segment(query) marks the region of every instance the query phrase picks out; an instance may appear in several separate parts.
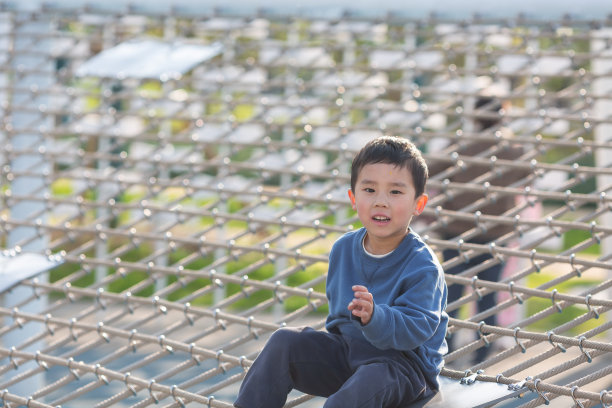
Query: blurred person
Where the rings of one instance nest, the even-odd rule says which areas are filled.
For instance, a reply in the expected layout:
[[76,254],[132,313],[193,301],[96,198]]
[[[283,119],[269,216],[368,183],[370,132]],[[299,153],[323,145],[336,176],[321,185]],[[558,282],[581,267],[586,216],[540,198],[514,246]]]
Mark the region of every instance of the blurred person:
[[[484,111],[484,115],[476,115],[474,122],[474,132],[501,132],[504,140],[511,140],[513,135],[510,129],[500,127],[500,110],[509,108],[507,103],[504,107],[496,92],[482,92],[475,102],[475,109]],[[460,211],[484,197],[484,192],[476,191],[455,192],[442,206],[445,210]],[[443,240],[458,240],[463,233],[478,227],[472,220],[452,220],[436,230]],[[501,215],[516,206],[516,197],[509,195],[499,195],[474,211],[479,211],[484,215]],[[463,241],[469,243],[487,245],[508,233],[514,231],[513,225],[498,225],[487,228],[485,231],[480,230],[477,234]],[[489,164],[466,164],[466,168],[448,178],[450,182],[457,183],[472,183],[479,177],[492,170]],[[459,145],[456,151],[460,157],[476,156],[495,146],[497,142],[492,136],[490,141],[475,141]],[[445,270],[449,274],[459,274],[493,258],[489,252],[470,257],[467,261]],[[526,172],[514,170],[493,177],[488,180],[492,186],[508,186],[526,176]],[[499,280],[505,264],[500,261],[477,273],[478,279],[495,282]],[[515,144],[510,144],[494,154],[498,159],[515,160],[523,154],[523,148]],[[497,305],[497,292],[492,292],[481,297],[476,303],[476,312],[481,313]],[[463,297],[465,286],[460,284],[451,284],[448,288],[448,304]],[[489,352],[488,346],[482,346],[475,353],[474,364],[485,360]],[[459,257],[460,253],[457,249],[445,248],[442,253],[444,261]],[[446,163],[430,164],[430,174],[432,177],[450,166]],[[482,320],[488,325],[497,325],[497,316],[494,314]],[[447,339],[450,353],[456,348],[455,340],[452,336]],[[450,317],[457,319],[459,308],[448,312]]]

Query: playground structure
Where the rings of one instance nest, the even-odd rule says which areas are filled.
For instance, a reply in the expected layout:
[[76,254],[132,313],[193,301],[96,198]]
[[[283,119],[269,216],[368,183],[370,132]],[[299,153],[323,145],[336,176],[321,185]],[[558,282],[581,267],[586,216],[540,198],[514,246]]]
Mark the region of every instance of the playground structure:
[[[449,335],[462,339],[461,347],[447,355],[444,377],[509,385],[524,397],[500,402],[526,408],[555,403],[587,407],[612,405],[611,291],[612,278],[612,21],[571,18],[545,22],[522,14],[505,19],[476,16],[466,21],[435,16],[419,20],[395,12],[382,19],[346,12],[305,12],[295,16],[263,10],[251,16],[232,11],[173,8],[165,14],[127,6],[121,10],[44,6],[32,11],[20,11],[3,2],[0,8],[0,115],[0,249],[0,400],[7,406],[195,406],[230,407],[244,373],[273,330],[288,324],[323,328],[326,306],[324,288],[328,252],[336,237],[359,226],[347,198],[351,157],[367,140],[386,133],[409,138],[422,150],[429,164],[447,166],[428,181],[430,201],[422,219],[412,226],[438,252],[455,247],[461,255],[442,264],[447,269],[485,252],[506,265],[502,278],[495,282],[476,278],[483,265],[447,277],[447,283],[467,286],[467,294],[447,307],[461,313],[450,322]],[[511,226],[513,231],[485,244],[470,243],[470,238],[497,225]],[[501,215],[487,215],[481,208],[507,196],[517,197],[515,207]],[[444,240],[438,232],[455,221],[470,221],[474,227],[459,236]],[[500,110],[476,109],[476,99],[489,93],[511,104]],[[460,211],[445,208],[457,194],[468,191],[481,196]],[[453,182],[451,177],[478,165],[491,169],[472,182]],[[474,302],[491,291],[498,294],[497,306],[483,313],[474,313]],[[459,147],[476,142],[492,145],[476,157],[457,154]],[[307,406],[318,401],[294,391],[286,406]],[[465,362],[482,346],[492,349],[487,360],[475,365]],[[524,148],[519,160],[500,159],[511,144]],[[478,132],[473,123],[480,118],[500,120],[494,127]],[[525,176],[503,187],[495,181],[516,172]],[[496,327],[480,323],[492,313],[499,317]]]

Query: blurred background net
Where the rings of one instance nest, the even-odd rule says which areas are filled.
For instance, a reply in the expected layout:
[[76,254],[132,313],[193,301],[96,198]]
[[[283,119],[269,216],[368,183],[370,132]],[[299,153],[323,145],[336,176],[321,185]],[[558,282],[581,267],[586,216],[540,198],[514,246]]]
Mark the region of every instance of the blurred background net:
[[[416,143],[432,168],[429,208],[412,225],[440,255],[449,248],[457,253],[443,262],[446,271],[487,253],[487,260],[447,276],[447,283],[466,287],[461,297],[449,303],[448,310],[457,312],[448,329],[455,345],[442,375],[456,379],[482,368],[481,380],[512,384],[526,379],[530,392],[512,406],[531,407],[562,401],[560,406],[609,406],[612,402],[612,349],[610,332],[612,231],[612,21],[570,18],[546,22],[520,15],[505,19],[408,18],[394,12],[381,19],[343,12],[288,14],[261,11],[255,14],[174,8],[170,13],[153,13],[130,6],[120,10],[42,6],[34,11],[18,11],[4,3],[0,15],[0,88],[2,127],[0,134],[0,272],[6,283],[0,296],[0,398],[6,406],[195,406],[230,407],[244,373],[272,331],[285,325],[323,327],[327,309],[324,289],[328,253],[335,238],[361,225],[346,198],[352,155],[369,140],[380,135],[399,135]],[[496,263],[504,266],[499,280],[479,279],[476,274]],[[321,401],[293,392],[287,405],[317,406]],[[492,308],[476,311],[477,301],[491,292],[498,296]],[[501,212],[488,211],[503,201],[512,203]],[[487,358],[474,363],[473,356],[486,347]],[[20,279],[21,272],[43,272]],[[495,325],[484,323],[495,314]]]

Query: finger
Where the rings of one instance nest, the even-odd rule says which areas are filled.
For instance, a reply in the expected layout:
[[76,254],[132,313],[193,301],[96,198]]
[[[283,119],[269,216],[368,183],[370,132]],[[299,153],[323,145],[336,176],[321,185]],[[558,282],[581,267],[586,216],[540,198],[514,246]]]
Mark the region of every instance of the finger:
[[351,312],[353,315],[359,317],[363,319],[369,319],[371,316],[371,312],[367,310],[365,310],[361,308],[356,308],[351,311]]
[[351,287],[354,292],[368,292],[368,290],[365,286],[359,285],[355,285]]
[[364,307],[355,299],[353,299],[348,305],[348,309],[351,311],[358,309],[362,309]]
[[358,302],[357,299],[353,299],[348,305],[348,309],[351,310],[353,310],[357,308],[361,308],[361,306]]
[[371,293],[367,292],[355,292],[354,294],[354,298],[359,299],[367,300],[371,301],[373,300],[373,296]]
[[371,303],[367,301],[358,299],[354,299],[350,304],[349,307],[351,307],[354,309],[364,310],[367,311],[372,309],[372,303]]

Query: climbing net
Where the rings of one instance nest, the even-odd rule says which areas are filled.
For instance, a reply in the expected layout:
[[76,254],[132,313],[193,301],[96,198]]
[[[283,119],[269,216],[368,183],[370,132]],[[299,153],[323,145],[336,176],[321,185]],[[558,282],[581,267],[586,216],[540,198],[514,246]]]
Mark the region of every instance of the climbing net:
[[[230,407],[244,374],[272,331],[289,324],[323,328],[327,308],[324,288],[328,253],[335,238],[360,226],[346,196],[351,158],[367,140],[389,133],[410,139],[422,150],[430,166],[440,169],[428,181],[430,203],[413,227],[438,254],[453,248],[458,254],[443,261],[445,271],[486,253],[487,261],[446,276],[448,284],[465,286],[464,294],[447,306],[458,314],[450,320],[449,334],[458,346],[447,357],[443,376],[459,378],[476,372],[479,380],[510,384],[522,383],[532,392],[524,396],[521,407],[536,407],[556,399],[585,407],[612,404],[612,346],[610,342],[611,275],[612,101],[612,32],[610,21],[537,21],[521,15],[507,19],[413,19],[394,12],[383,18],[370,18],[349,12],[292,16],[263,11],[250,16],[225,10],[170,9],[166,14],[130,7],[121,10],[44,8],[27,12],[14,10],[6,2],[0,11],[1,109],[3,128],[0,134],[0,239],[2,270],[25,254],[41,254],[53,261],[46,272],[17,282],[0,296],[0,400],[7,406],[191,406]],[[135,41],[151,41],[158,45],[215,47],[210,56],[188,68],[145,75],[168,61],[123,55],[124,66],[88,71],[93,57]],[[509,103],[500,108],[477,107],[476,101],[487,92]],[[505,265],[499,280],[479,279],[478,273],[495,264]],[[493,308],[476,311],[477,300],[493,292],[498,296]],[[313,404],[312,397],[292,392],[287,406]],[[500,213],[487,212],[488,206],[510,197],[514,204]],[[498,227],[508,231],[488,241],[472,239]],[[482,169],[475,179],[460,182],[460,176],[474,168]],[[472,358],[481,347],[490,350],[486,359],[473,364]],[[448,235],[449,227],[458,221],[468,225],[461,233]],[[475,122],[493,118],[496,124],[481,131]],[[465,193],[472,197],[464,206],[451,206]],[[518,157],[504,158],[514,145],[521,148]],[[464,153],[473,145],[486,146],[476,154]],[[498,317],[494,325],[484,323],[489,316]],[[141,61],[141,70],[127,69]]]

